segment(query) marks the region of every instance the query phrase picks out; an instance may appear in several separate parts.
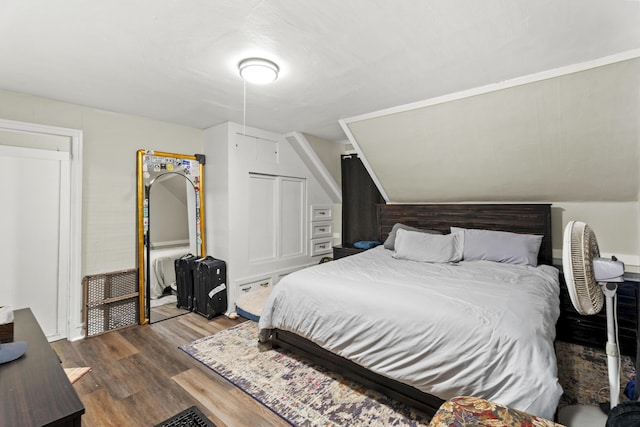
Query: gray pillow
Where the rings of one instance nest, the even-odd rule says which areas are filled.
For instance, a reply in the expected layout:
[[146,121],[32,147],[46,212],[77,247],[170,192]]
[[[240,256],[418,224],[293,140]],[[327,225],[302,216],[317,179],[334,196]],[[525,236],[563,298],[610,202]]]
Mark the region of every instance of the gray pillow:
[[405,225],[400,223],[395,223],[392,229],[384,243],[384,249],[395,250],[395,242],[397,230],[401,228],[403,230],[419,232],[431,234],[443,234],[440,232],[435,230],[423,229],[418,228]]
[[520,265],[527,265],[536,266],[540,247],[543,236],[539,235],[532,235],[498,231],[470,229],[451,227],[451,233],[463,233],[463,261],[485,260]]
[[462,238],[459,233],[455,233],[444,235],[440,235],[404,230],[401,228],[396,232],[395,250],[393,257],[399,259],[403,259],[421,262],[440,263],[456,262],[461,260],[462,256]]

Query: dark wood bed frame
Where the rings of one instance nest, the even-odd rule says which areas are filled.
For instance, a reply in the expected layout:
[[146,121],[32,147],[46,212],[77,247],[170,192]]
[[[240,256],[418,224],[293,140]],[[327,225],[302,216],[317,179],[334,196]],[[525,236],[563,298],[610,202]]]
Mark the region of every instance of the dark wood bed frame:
[[[543,235],[539,256],[539,263],[552,265],[551,220],[550,204],[407,204],[393,205],[378,205],[378,219],[380,230],[380,241],[384,241],[395,223],[401,223],[415,227],[432,229],[447,233],[451,226]],[[289,332],[275,329],[270,341],[276,347],[280,347],[302,355],[327,368],[372,389],[383,393],[396,400],[433,415],[444,401],[437,397],[420,391],[415,388],[372,372],[346,359],[336,355],[307,340]]]

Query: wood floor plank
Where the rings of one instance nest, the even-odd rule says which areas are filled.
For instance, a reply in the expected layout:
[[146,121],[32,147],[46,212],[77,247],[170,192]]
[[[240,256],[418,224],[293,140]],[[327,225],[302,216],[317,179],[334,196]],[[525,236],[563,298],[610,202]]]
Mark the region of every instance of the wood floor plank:
[[238,324],[245,320],[232,320],[222,316],[209,320],[194,312],[150,325],[139,325],[72,342],[63,340],[51,344],[65,367],[90,366],[92,370],[75,383],[74,387],[85,406],[86,411],[82,418],[82,426],[152,426],[195,404],[207,416],[220,427],[251,426],[284,426],[289,425],[261,404],[178,348],[179,346]]
[[100,341],[105,348],[105,352],[106,351],[114,358],[119,359],[127,357],[133,354],[138,353],[138,349],[133,345],[122,335],[121,330],[117,333],[109,333],[105,334]]
[[165,339],[176,347],[187,344],[201,337],[211,335],[219,330],[216,328],[204,328],[195,326],[196,329],[190,327],[181,322],[178,318],[176,322],[161,322],[152,326],[153,329],[161,335]]
[[[142,325],[135,328],[130,328],[122,333],[127,339],[137,347],[140,352],[144,352],[149,359],[162,366],[166,375],[172,376],[185,370],[189,369],[190,365],[186,363],[186,359],[179,359],[175,357],[180,351],[177,345],[164,337],[159,329],[155,329],[148,325]],[[165,320],[165,322],[173,321],[176,318]]]
[[185,314],[188,310],[181,308],[177,308],[176,304],[170,304],[172,303],[154,307],[151,311],[151,319],[154,323]]
[[72,342],[67,342],[68,345],[60,345],[56,346],[54,342],[53,347],[61,360],[64,360],[75,367],[80,367],[85,366],[85,362],[82,356],[78,352]]
[[219,426],[288,426],[288,424],[278,416],[248,395],[220,377],[214,379],[202,371],[193,369],[172,377],[174,381],[193,396],[201,405],[212,413],[211,419]]
[[85,406],[85,413],[82,417],[82,426],[91,426],[118,427],[131,425],[125,411],[121,412],[117,406],[115,401],[109,394],[108,390],[102,389],[94,392],[80,396],[82,401]]
[[[221,318],[216,322],[209,322],[205,323],[198,321],[192,316],[183,316],[177,319],[177,322],[180,326],[179,331],[184,331],[186,327],[193,333],[199,336],[207,336],[238,324],[245,321],[245,319],[232,320],[225,317]],[[191,339],[187,339],[185,343],[195,340],[196,338]],[[173,324],[168,323],[167,326],[173,326]]]

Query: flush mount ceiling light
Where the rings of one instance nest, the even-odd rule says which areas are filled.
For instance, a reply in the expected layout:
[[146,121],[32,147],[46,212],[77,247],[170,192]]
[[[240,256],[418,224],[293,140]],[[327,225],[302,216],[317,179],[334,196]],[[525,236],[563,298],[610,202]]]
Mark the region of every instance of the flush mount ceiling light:
[[248,82],[258,84],[266,84],[274,81],[277,79],[279,70],[278,66],[274,63],[268,60],[260,58],[249,58],[241,61],[238,66],[239,72],[243,79]]

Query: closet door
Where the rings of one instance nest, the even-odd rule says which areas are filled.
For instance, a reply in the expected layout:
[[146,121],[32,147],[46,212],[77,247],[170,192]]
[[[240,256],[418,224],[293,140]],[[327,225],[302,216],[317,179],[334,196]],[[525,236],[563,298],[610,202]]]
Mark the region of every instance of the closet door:
[[0,146],[0,161],[4,165],[0,170],[0,196],[6,205],[0,211],[0,235],[4,241],[0,248],[0,270],[4,274],[0,284],[0,305],[8,305],[16,309],[30,307],[47,338],[51,341],[67,337],[67,307],[69,296],[68,246],[69,208],[69,153],[56,151]]
[[306,201],[306,184],[303,178],[277,176],[249,173],[249,262],[261,262],[296,256],[304,256],[304,244],[305,240],[304,227],[305,223],[304,208]]
[[249,262],[259,262],[271,260],[275,260],[277,253],[277,242],[276,237],[278,234],[277,228],[278,210],[278,177],[253,173],[249,175],[249,249]]
[[341,155],[342,189],[343,202],[342,207],[342,244],[348,246],[358,241],[369,240],[377,240],[379,231],[377,217],[376,204],[381,204],[385,202],[366,169],[357,155]]

